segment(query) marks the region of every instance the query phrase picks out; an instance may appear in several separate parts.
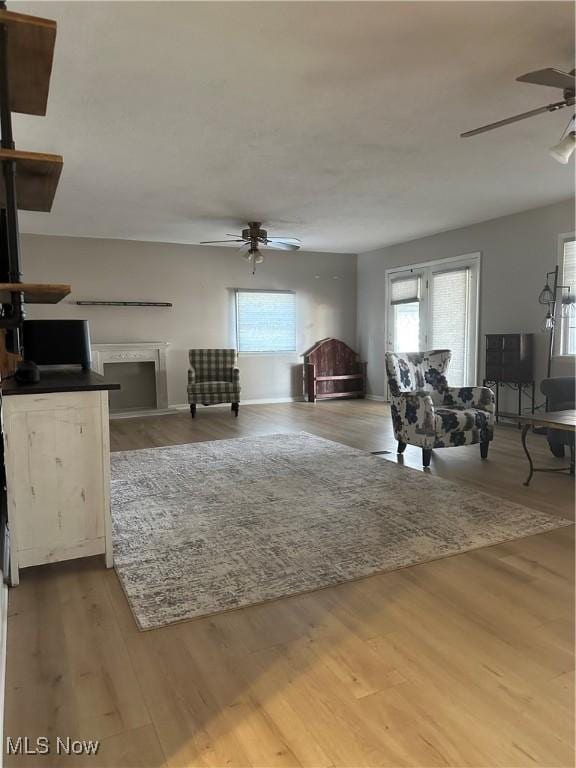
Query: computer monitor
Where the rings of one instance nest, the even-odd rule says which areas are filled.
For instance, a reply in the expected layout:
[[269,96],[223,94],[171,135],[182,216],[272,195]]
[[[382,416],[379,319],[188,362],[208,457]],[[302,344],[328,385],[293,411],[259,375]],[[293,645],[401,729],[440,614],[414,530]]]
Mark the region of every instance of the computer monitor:
[[79,365],[86,370],[90,368],[91,362],[91,353],[89,329],[88,321],[71,319],[61,320],[25,320],[23,324],[23,356],[25,360],[32,361],[38,365]]

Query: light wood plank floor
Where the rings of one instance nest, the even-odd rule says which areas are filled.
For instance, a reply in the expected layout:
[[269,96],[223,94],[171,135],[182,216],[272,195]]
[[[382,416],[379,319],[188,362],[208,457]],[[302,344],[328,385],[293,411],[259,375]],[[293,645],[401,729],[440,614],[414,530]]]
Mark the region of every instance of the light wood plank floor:
[[[10,591],[5,736],[69,736],[102,740],[97,757],[8,757],[7,765],[69,766],[83,763],[110,768],[177,766],[197,767],[364,766],[572,766],[574,762],[574,529],[563,529],[299,596],[141,634],[135,625],[116,576],[96,558],[24,571],[21,586]],[[161,417],[113,421],[111,431],[113,451],[301,429],[371,451],[395,448],[387,408],[379,402],[351,401],[242,407],[238,420],[224,409],[201,409],[194,423],[187,413]],[[558,474],[538,474],[528,490],[522,484],[527,466],[515,427],[500,427],[486,463],[480,461],[478,446],[435,452],[430,472],[557,515],[572,516],[574,506],[573,480]],[[537,462],[556,466],[541,436],[530,436]],[[408,446],[404,463],[420,468],[420,452]]]

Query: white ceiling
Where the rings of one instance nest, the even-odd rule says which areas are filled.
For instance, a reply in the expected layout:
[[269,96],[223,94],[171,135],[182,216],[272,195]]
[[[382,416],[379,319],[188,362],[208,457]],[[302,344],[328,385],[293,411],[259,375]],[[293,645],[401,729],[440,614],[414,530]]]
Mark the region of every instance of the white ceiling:
[[219,238],[252,219],[262,220],[271,233],[301,237],[305,250],[358,252],[565,199],[574,193],[574,165],[562,166],[547,155],[570,117],[568,110],[538,117],[475,138],[459,139],[459,132],[562,98],[559,90],[514,82],[517,75],[549,65],[569,71],[574,65],[572,2],[90,2],[10,3],[10,9],[56,18],[59,28],[47,117],[14,116],[17,148],[62,153],[66,162],[52,213],[22,213],[21,221],[24,232],[191,243]]

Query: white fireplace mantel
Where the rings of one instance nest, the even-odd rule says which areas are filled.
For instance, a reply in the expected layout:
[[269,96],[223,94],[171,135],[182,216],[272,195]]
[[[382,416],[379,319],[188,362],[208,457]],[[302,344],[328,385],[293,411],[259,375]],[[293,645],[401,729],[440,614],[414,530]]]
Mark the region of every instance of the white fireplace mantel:
[[166,353],[169,342],[124,342],[122,343],[96,343],[91,345],[92,357],[92,369],[98,373],[104,374],[104,364],[132,362],[153,362],[155,370],[156,394],[156,409],[168,409]]

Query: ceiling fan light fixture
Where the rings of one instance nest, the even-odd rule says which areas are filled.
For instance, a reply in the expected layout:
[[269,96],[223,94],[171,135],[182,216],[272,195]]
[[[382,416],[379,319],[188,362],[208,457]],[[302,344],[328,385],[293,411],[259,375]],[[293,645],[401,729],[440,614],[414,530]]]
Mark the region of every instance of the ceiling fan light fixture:
[[572,130],[557,144],[549,149],[549,153],[554,159],[563,164],[567,164],[569,161],[576,148],[576,131]]
[[249,254],[250,258],[253,258],[255,263],[257,264],[261,264],[264,260],[264,255],[258,248],[254,248],[249,251]]

